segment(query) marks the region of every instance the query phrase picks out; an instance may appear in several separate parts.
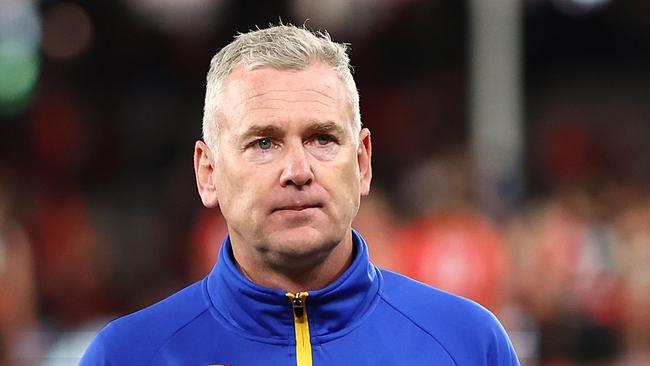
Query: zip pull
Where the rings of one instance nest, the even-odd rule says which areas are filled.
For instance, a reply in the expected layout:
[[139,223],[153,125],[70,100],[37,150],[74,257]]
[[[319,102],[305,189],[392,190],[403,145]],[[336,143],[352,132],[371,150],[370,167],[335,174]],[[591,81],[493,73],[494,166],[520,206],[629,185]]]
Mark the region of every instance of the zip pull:
[[293,310],[296,317],[301,318],[304,314],[304,302],[302,298],[300,297],[300,293],[296,293],[292,299],[291,298],[292,306]]
[[290,299],[292,306],[293,311],[296,317],[298,318],[302,318],[304,314],[305,302],[305,298],[307,297],[307,293],[303,293],[299,292],[294,294],[288,293],[287,294],[287,295]]

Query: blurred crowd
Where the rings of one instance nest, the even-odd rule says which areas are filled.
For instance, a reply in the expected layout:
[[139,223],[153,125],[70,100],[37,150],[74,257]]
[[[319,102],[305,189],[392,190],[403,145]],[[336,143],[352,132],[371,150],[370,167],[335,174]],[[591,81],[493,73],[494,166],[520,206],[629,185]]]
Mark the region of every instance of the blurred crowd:
[[[524,365],[647,365],[650,360],[650,189],[639,181],[623,182],[607,181],[596,187],[568,184],[545,196],[532,199],[506,219],[494,220],[472,206],[471,189],[462,154],[455,152],[416,164],[402,178],[403,189],[392,196],[378,184],[363,202],[354,226],[366,237],[374,264],[403,273],[426,283],[473,299],[494,311],[508,330]],[[215,261],[220,244],[227,231],[219,211],[196,208],[184,228],[174,223],[173,212],[155,212],[138,205],[118,208],[84,192],[49,188],[32,196],[29,208],[16,207],[20,182],[3,167],[0,182],[0,352],[8,366],[52,357],[57,347],[75,347],[59,343],[67,336],[80,337],[78,348],[107,320],[151,303],[208,273]],[[163,246],[173,232],[175,249]],[[406,209],[397,209],[394,201],[401,201]],[[193,180],[189,168],[184,179]]]
[[[524,366],[557,366],[592,365],[631,366],[650,365],[650,108],[647,104],[650,52],[638,44],[650,44],[650,15],[644,1],[615,2],[591,14],[562,14],[557,1],[526,1],[526,75],[525,158],[526,194],[517,207],[496,217],[477,204],[474,168],[467,135],[467,3],[458,1],[382,1],[357,18],[348,16],[368,1],[332,1],[332,8],[311,1],[241,2],[194,0],[186,4],[210,3],[215,24],[202,22],[197,12],[189,34],[179,31],[189,26],[145,7],[157,2],[133,1],[120,4],[49,1],[38,5],[43,18],[43,56],[39,78],[23,106],[6,104],[0,87],[0,365],[71,365],[98,328],[111,319],[143,307],[208,274],[227,230],[219,211],[202,208],[195,190],[191,159],[193,143],[200,135],[204,79],[211,54],[237,31],[277,21],[279,13],[286,20],[312,18],[312,26],[327,25],[336,40],[350,41],[361,100],[362,121],[373,132],[375,176],[371,195],[364,199],[354,226],[367,239],[373,263],[475,300],[494,311],[507,329]],[[77,39],[81,48],[66,47],[65,39]],[[584,33],[597,36],[597,41],[583,41]],[[4,64],[0,46],[0,74]]]
[[[376,190],[363,205],[355,226],[367,236],[374,262],[440,288],[471,298],[494,311],[508,329],[523,365],[647,365],[650,361],[650,188],[634,183],[607,182],[592,190],[580,185],[563,187],[549,195],[526,202],[524,207],[505,220],[495,221],[482,214],[466,201],[459,200],[444,206],[429,206],[427,210],[406,221],[398,219],[385,196]],[[459,188],[450,187],[438,192],[434,187],[456,184],[452,176],[448,182],[432,181],[427,191],[431,196]]]

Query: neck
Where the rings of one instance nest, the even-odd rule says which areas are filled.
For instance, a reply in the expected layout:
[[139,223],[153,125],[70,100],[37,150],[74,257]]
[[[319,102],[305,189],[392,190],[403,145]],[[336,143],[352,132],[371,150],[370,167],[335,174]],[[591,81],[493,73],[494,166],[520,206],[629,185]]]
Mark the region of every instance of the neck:
[[253,282],[264,287],[276,289],[294,293],[324,288],[341,276],[350,265],[353,259],[353,247],[351,231],[341,241],[337,243],[327,253],[311,256],[307,258],[292,258],[282,261],[270,261],[264,255],[253,256],[237,245],[231,241],[235,263],[242,274]]

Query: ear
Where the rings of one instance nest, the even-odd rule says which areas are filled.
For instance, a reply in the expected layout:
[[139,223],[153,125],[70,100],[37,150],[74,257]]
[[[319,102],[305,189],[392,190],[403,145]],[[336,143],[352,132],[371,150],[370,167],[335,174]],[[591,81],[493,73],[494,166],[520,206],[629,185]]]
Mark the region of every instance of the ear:
[[372,148],[370,132],[367,128],[363,128],[360,133],[359,138],[360,142],[358,147],[357,156],[360,175],[360,192],[363,197],[369,195],[372,176],[371,158],[372,156]]
[[213,174],[215,170],[215,163],[211,152],[208,146],[204,142],[199,140],[195,143],[194,160],[194,166],[197,188],[203,204],[209,208],[218,207],[218,198]]

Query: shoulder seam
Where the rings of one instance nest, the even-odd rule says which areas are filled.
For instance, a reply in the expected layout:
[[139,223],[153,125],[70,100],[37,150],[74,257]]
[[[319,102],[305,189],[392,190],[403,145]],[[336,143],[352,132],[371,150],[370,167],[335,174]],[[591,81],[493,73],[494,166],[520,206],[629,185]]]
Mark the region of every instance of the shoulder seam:
[[454,365],[458,366],[458,364],[454,357],[453,357],[449,351],[437,337],[432,334],[421,326],[410,317],[403,312],[394,305],[387,299],[384,297],[383,293],[378,294],[382,300],[389,306],[400,314],[404,317],[415,326],[424,332],[432,338],[435,342],[439,344],[442,349],[447,353],[450,358],[454,363]]
[[195,320],[209,310],[209,309],[210,308],[206,307],[196,315],[186,322],[182,326],[177,329],[163,342],[161,344],[152,355],[148,362],[147,361],[147,366],[150,366],[155,358],[159,353],[162,348],[168,344],[171,339],[175,337],[178,333]]

